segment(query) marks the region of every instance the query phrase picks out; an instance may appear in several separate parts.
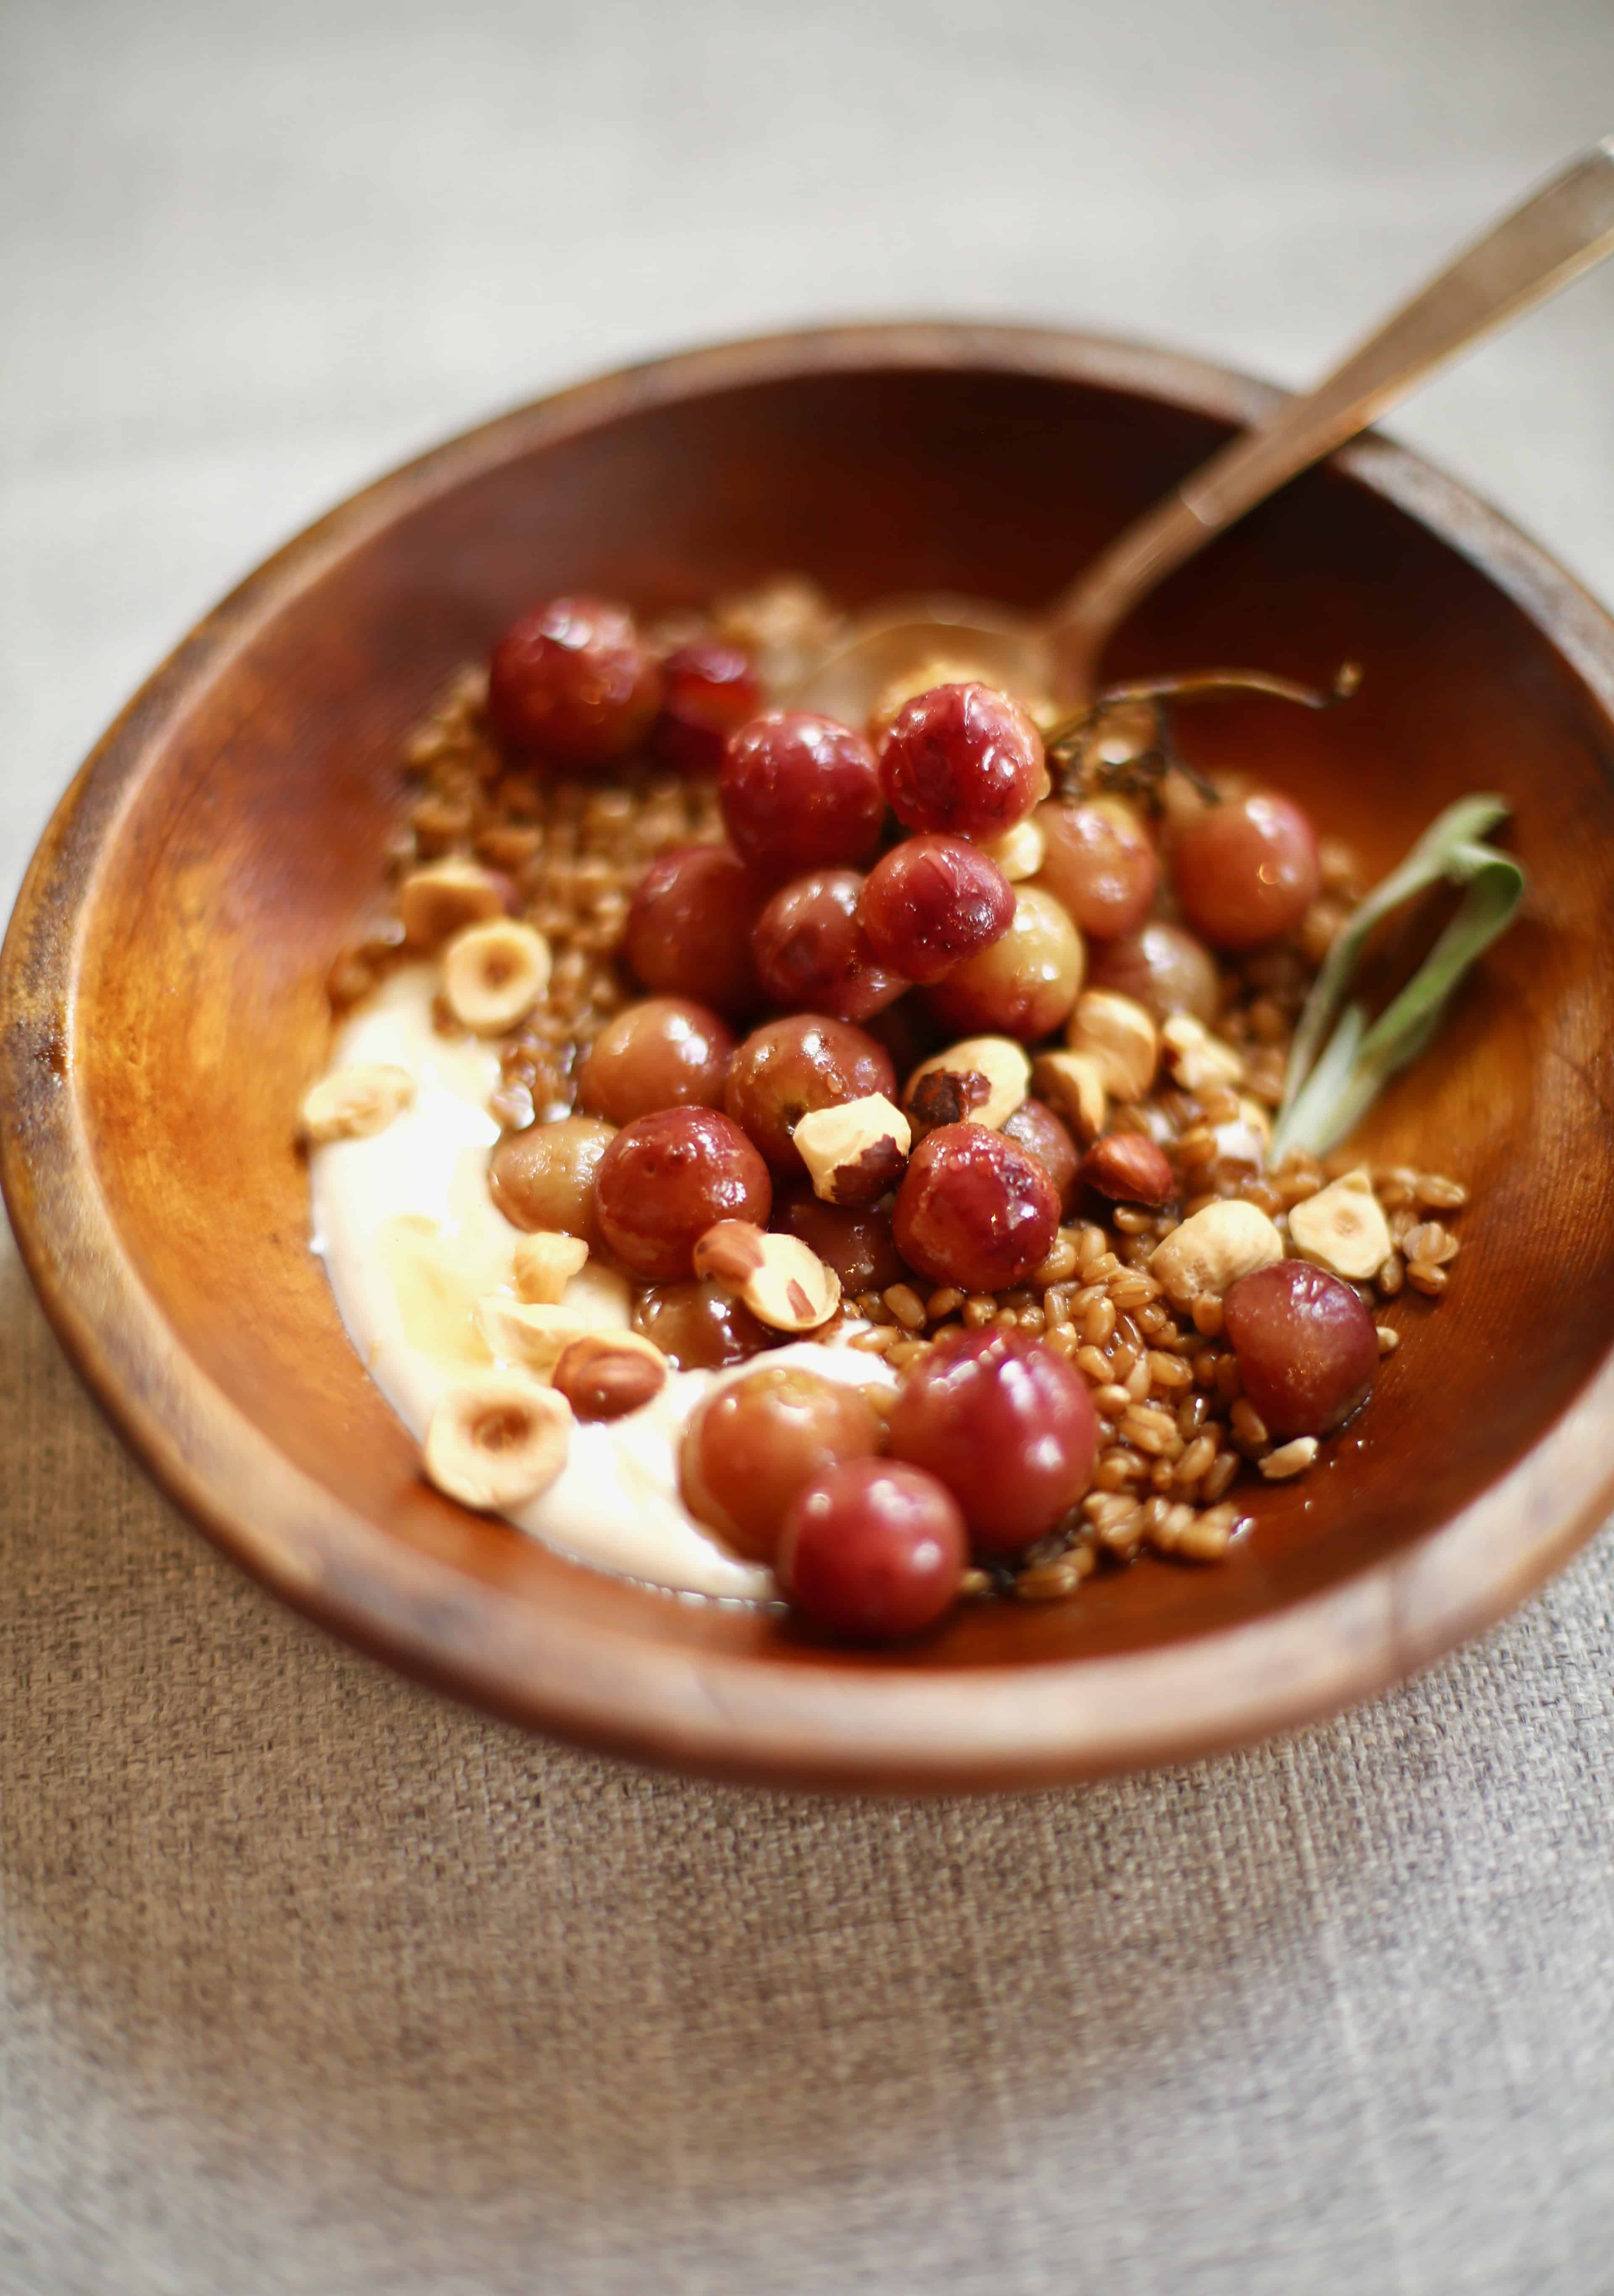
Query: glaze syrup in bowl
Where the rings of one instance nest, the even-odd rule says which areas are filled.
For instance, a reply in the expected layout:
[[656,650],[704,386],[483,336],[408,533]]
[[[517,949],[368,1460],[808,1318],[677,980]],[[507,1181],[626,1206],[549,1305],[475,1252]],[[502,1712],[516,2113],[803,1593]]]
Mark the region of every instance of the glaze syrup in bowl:
[[1320,1713],[1402,1674],[1513,1603],[1596,1524],[1610,1476],[1598,1423],[1614,1398],[1614,1221],[1603,1184],[1614,996],[1599,960],[1614,881],[1614,627],[1543,554],[1421,463],[1372,439],[1303,480],[1152,598],[1115,650],[1118,672],[1252,659],[1316,681],[1348,653],[1370,671],[1353,710],[1294,721],[1233,702],[1202,725],[1208,761],[1289,788],[1378,875],[1443,803],[1477,787],[1508,796],[1533,890],[1524,920],[1482,963],[1436,1048],[1375,1110],[1362,1145],[1373,1164],[1461,1170],[1487,1213],[1429,1377],[1380,1380],[1369,1438],[1345,1434],[1325,1488],[1263,1488],[1245,1552],[1213,1574],[1160,1561],[1091,1584],[1072,1604],[963,1606],[939,1631],[890,1652],[843,1649],[766,1610],[679,1599],[570,1562],[510,1526],[459,1509],[421,1481],[416,1447],[351,1347],[307,1234],[307,1174],[286,1121],[332,1049],[325,974],[373,897],[375,860],[407,806],[400,743],[450,677],[536,596],[577,590],[662,613],[798,565],[847,601],[938,587],[1030,603],[1259,404],[1255,387],[1211,369],[1089,339],[1013,331],[869,328],[706,352],[565,395],[455,443],[344,506],[250,579],[154,678],[64,800],[23,890],[4,959],[4,1181],[21,1248],[59,1332],[127,1439],[207,1531],[289,1600],[397,1663],[535,1726],[660,1760],[759,1778],[894,1787],[1012,1784],[1184,1756]]

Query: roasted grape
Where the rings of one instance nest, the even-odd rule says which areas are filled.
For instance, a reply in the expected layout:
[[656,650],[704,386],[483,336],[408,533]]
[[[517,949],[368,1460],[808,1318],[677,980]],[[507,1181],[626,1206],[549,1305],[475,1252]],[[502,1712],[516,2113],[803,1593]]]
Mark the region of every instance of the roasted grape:
[[1292,800],[1275,791],[1260,791],[1207,808],[1178,832],[1172,857],[1173,883],[1186,922],[1215,947],[1237,953],[1254,948],[1294,931],[1320,889],[1321,876],[1316,837],[1307,816]]
[[899,820],[910,829],[983,839],[997,835],[1022,819],[1048,790],[1043,741],[1028,714],[1008,696],[977,681],[936,686],[907,701],[900,708],[881,747],[880,773],[886,797]]
[[1082,939],[1062,907],[1051,895],[1031,885],[1017,887],[1014,914],[1008,932],[926,992],[932,1011],[954,1035],[1002,1032],[1032,1043],[1052,1033],[1071,1012],[1082,984],[1085,959]]
[[1060,1195],[1044,1164],[1018,1143],[983,1126],[966,1122],[942,1126],[926,1135],[914,1149],[897,1196],[892,1222],[897,1247],[905,1261],[931,1283],[978,1292],[1003,1291],[1022,1281],[1048,1254],[1059,1226]]
[[766,1167],[737,1123],[713,1109],[687,1107],[668,1109],[639,1118],[615,1135],[601,1160],[595,1180],[595,1215],[602,1241],[635,1274],[663,1283],[690,1275],[694,1244],[708,1227],[729,1218],[765,1226],[773,1193]]
[[639,637],[631,614],[622,606],[595,598],[553,597],[510,625],[493,648],[489,668],[488,711],[496,732],[514,750],[561,765],[587,767],[624,756],[643,736],[656,715],[662,691],[661,670]]
[[858,913],[875,960],[912,982],[932,982],[998,940],[1009,930],[1015,910],[1014,890],[995,863],[978,847],[956,838],[925,833],[900,841],[874,865],[863,888]]
[[1158,884],[1159,865],[1154,845],[1142,821],[1121,800],[1102,796],[1076,804],[1054,803],[1040,807],[1036,818],[1045,838],[1045,857],[1037,882],[1053,894],[1083,933],[1094,939],[1113,939],[1137,931],[1147,919]]
[[1067,1127],[1053,1110],[1036,1098],[1027,1098],[999,1128],[1035,1158],[1047,1173],[1059,1197],[1061,1216],[1068,1216],[1077,1199],[1080,1154]]
[[1229,1287],[1223,1303],[1225,1328],[1236,1357],[1246,1397],[1274,1435],[1282,1438],[1323,1435],[1340,1424],[1367,1398],[1379,1362],[1377,1335],[1372,1316],[1351,1284],[1330,1272],[1299,1259],[1284,1259],[1244,1275]]
[[792,1190],[787,1195],[776,1195],[771,1223],[775,1230],[797,1236],[835,1272],[848,1298],[883,1290],[905,1278],[906,1271],[895,1245],[889,1213],[876,1206],[855,1207],[828,1203],[809,1191]]
[[755,1562],[772,1562],[787,1508],[807,1483],[843,1460],[873,1456],[883,1446],[884,1424],[864,1391],[793,1365],[765,1366],[722,1388],[700,1405],[687,1424],[680,1453],[680,1488],[686,1506],[733,1551]]
[[905,1372],[890,1414],[889,1440],[892,1456],[923,1468],[947,1487],[963,1510],[975,1551],[984,1556],[1015,1554],[1051,1529],[1085,1495],[1092,1480],[1097,1445],[1097,1420],[1086,1382],[1054,1350],[1026,1334],[989,1327],[942,1339]]
[[590,1239],[594,1235],[594,1185],[599,1165],[615,1134],[612,1124],[585,1116],[575,1116],[505,1134],[491,1152],[488,1177],[493,1202],[512,1224],[525,1231],[552,1230]]
[[909,984],[877,962],[859,917],[859,900],[864,881],[855,870],[822,870],[791,881],[763,908],[753,933],[753,951],[758,975],[769,1001],[794,1011],[808,1010],[851,1021],[863,1021],[898,998]]
[[651,745],[658,758],[676,771],[710,775],[717,772],[728,735],[754,716],[762,706],[763,688],[750,656],[744,649],[719,639],[702,639],[674,650],[662,660],[663,693],[661,712],[652,729]]
[[1202,944],[1176,924],[1152,920],[1135,933],[1093,947],[1090,984],[1131,996],[1160,1021],[1177,1013],[1188,1013],[1208,1024],[1216,1021],[1219,1005],[1219,983],[1214,961]]
[[777,1173],[800,1175],[805,1168],[791,1140],[794,1126],[807,1111],[877,1094],[896,1096],[896,1073],[889,1054],[861,1029],[831,1017],[804,1013],[766,1023],[742,1042],[730,1063],[725,1095],[725,1108]]
[[774,710],[754,718],[729,737],[718,777],[719,801],[730,840],[757,873],[775,882],[806,871],[859,865],[873,851],[884,822],[886,808],[873,750],[862,735],[839,722],[809,712]]
[[733,1020],[749,1018],[763,1004],[751,947],[751,932],[767,894],[728,846],[708,845],[682,848],[653,861],[635,892],[625,931],[624,953],[635,974],[646,988],[663,995],[687,997]]
[[633,1329],[652,1342],[678,1368],[684,1371],[716,1369],[741,1362],[777,1343],[778,1336],[763,1324],[742,1302],[712,1280],[688,1280],[649,1284],[636,1293],[632,1313]]
[[875,1459],[856,1459],[832,1468],[800,1492],[787,1513],[777,1549],[776,1570],[791,1601],[808,1619],[838,1633],[874,1641],[904,1638],[937,1623],[954,1603],[967,1551],[963,1517],[945,1487],[918,1468]]
[[728,1063],[736,1045],[733,1033],[715,1013],[695,1002],[660,996],[630,1004],[606,1023],[590,1048],[578,1078],[578,1104],[586,1112],[622,1127],[640,1116],[677,1105],[721,1106]]

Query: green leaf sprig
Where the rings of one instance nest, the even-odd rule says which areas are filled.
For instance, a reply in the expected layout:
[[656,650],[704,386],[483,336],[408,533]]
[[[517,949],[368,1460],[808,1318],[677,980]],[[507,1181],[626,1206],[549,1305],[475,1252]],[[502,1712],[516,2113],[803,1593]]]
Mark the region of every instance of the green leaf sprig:
[[[1525,890],[1524,872],[1514,859],[1482,840],[1511,810],[1499,796],[1476,793],[1450,806],[1430,825],[1398,866],[1361,902],[1336,939],[1307,997],[1292,1044],[1272,1150],[1274,1163],[1291,1153],[1324,1154],[1352,1131],[1391,1078],[1424,1051],[1438,1027],[1453,991],[1469,968],[1512,922]],[[1371,1026],[1364,1004],[1344,1002],[1372,931],[1387,914],[1442,880],[1464,888],[1462,902],[1418,971]]]

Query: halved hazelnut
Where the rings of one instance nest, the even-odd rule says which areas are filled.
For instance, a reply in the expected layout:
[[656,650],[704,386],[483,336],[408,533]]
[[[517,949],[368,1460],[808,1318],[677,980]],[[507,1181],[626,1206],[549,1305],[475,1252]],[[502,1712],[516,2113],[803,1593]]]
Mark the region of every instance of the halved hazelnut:
[[509,919],[495,919],[463,929],[445,947],[442,961],[443,988],[451,1012],[463,1026],[479,1035],[500,1035],[520,1021],[548,988],[552,955],[546,939],[531,927]]
[[946,1124],[969,1120],[998,1130],[1025,1101],[1030,1087],[1031,1063],[1022,1046],[1007,1037],[984,1036],[961,1041],[922,1063],[908,1079],[904,1104],[917,1130],[922,1133]]
[[1113,1201],[1157,1207],[1168,1201],[1176,1187],[1172,1168],[1163,1150],[1148,1136],[1132,1132],[1108,1135],[1097,1142],[1081,1166],[1081,1177],[1089,1186]]
[[1370,1279],[1389,1257],[1394,1247],[1386,1216],[1374,1193],[1367,1171],[1358,1169],[1348,1173],[1290,1209],[1289,1229],[1298,1254],[1352,1282]]
[[652,1343],[633,1332],[591,1332],[569,1344],[554,1365],[553,1389],[565,1397],[578,1418],[584,1421],[613,1420],[645,1406],[660,1393],[667,1381],[668,1361]]
[[567,1461],[572,1415],[565,1398],[519,1374],[497,1371],[465,1375],[445,1392],[431,1414],[423,1444],[423,1466],[428,1478],[447,1495],[469,1506],[486,1511],[505,1510],[537,1496],[558,1478]]
[[526,1303],[558,1305],[563,1299],[567,1284],[582,1270],[588,1259],[588,1245],[580,1238],[559,1232],[539,1231],[520,1236],[515,1246],[513,1259],[514,1281],[520,1300]]
[[799,1238],[769,1233],[744,1221],[725,1220],[707,1230],[693,1248],[693,1271],[698,1279],[709,1277],[740,1298],[759,1322],[774,1329],[799,1332],[818,1328],[834,1314],[840,1301],[840,1279]]
[[312,1145],[346,1138],[367,1137],[382,1131],[414,1099],[415,1081],[410,1071],[392,1064],[356,1064],[335,1070],[317,1081],[304,1096],[300,1112],[302,1136]]
[[1160,1036],[1152,1014],[1135,999],[1116,991],[1095,988],[1080,996],[1067,1026],[1066,1041],[1072,1051],[1090,1056],[1098,1066],[1107,1091],[1118,1102],[1132,1103],[1143,1101],[1152,1082],[1159,1054]]
[[577,1310],[554,1304],[518,1302],[495,1292],[479,1301],[476,1314],[490,1352],[541,1379],[548,1380],[566,1347],[586,1334],[589,1325]]
[[472,924],[502,916],[505,910],[505,888],[486,870],[465,859],[453,858],[434,862],[408,872],[397,889],[397,908],[407,946],[422,950],[435,950],[453,935]]
[[1188,1308],[1201,1296],[1222,1297],[1238,1278],[1283,1258],[1283,1240],[1273,1221],[1252,1204],[1236,1198],[1216,1201],[1184,1220],[1157,1246],[1149,1261],[1150,1271],[1163,1286],[1175,1307]]
[[1159,1031],[1166,1062],[1175,1080],[1186,1090],[1192,1091],[1207,1086],[1241,1084],[1244,1074],[1243,1060],[1234,1048],[1211,1035],[1200,1021],[1187,1014],[1175,1014],[1164,1021]]
[[807,1111],[798,1121],[791,1137],[810,1175],[815,1194],[827,1202],[859,1207],[872,1204],[898,1184],[914,1136],[908,1120],[884,1095],[873,1094],[853,1101]]
[[1102,1132],[1107,1115],[1108,1097],[1100,1066],[1089,1054],[1068,1051],[1040,1054],[1033,1066],[1032,1083],[1036,1094],[1059,1114],[1079,1141],[1094,1142]]
[[1028,816],[995,838],[980,840],[982,850],[995,861],[1005,878],[1012,883],[1034,879],[1041,870],[1046,857],[1046,840],[1043,831],[1033,816]]

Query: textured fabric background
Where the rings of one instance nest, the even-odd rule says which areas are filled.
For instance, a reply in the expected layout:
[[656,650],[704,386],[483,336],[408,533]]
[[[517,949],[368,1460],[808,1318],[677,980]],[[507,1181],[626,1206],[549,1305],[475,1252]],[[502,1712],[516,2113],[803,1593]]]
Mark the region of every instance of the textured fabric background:
[[[783,2296],[798,2292],[1412,2296],[1596,2296],[1614,2286],[1614,1546],[1606,1537],[1521,1616],[1426,1679],[1337,1724],[1227,1761],[1089,1791],[979,1803],[874,1806],[693,1787],[547,1748],[403,1685],[273,1607],[158,1501],[77,1394],[6,1248],[0,1276],[0,2289],[143,2296],[361,2291]],[[808,316],[916,308],[1075,319],[1169,338],[1298,380],[1492,209],[1614,119],[1614,20],[1604,0],[1158,1],[1146,12],[1049,1],[561,7],[285,0],[273,9],[16,0],[0,12],[0,904],[69,769],[135,680],[231,578],[331,498],[432,437],[572,373],[675,342]],[[1598,278],[1435,388],[1397,422],[1614,594],[1614,279]]]

